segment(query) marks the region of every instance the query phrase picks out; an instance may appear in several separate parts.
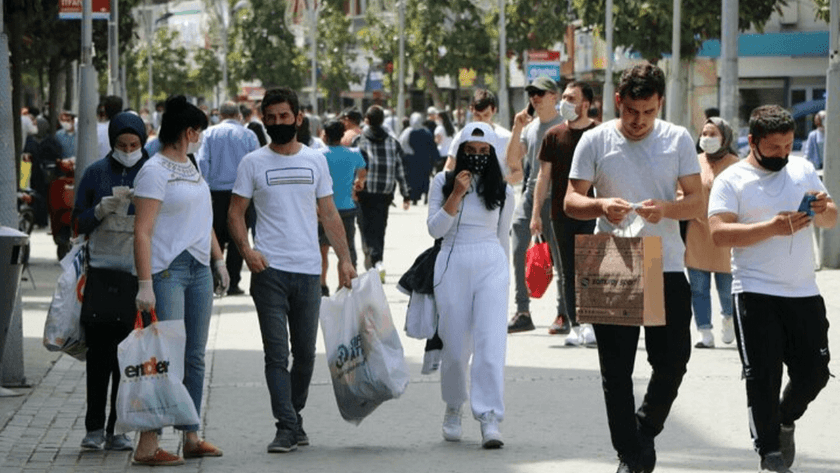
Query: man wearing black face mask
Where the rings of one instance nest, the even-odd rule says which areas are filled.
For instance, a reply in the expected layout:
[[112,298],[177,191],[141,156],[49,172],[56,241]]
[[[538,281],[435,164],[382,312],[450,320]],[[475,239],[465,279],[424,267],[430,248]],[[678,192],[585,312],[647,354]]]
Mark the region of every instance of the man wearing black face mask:
[[[268,90],[262,102],[263,120],[273,143],[246,155],[239,165],[228,214],[228,225],[232,237],[252,273],[250,291],[256,307],[264,342],[266,379],[277,429],[275,438],[268,446],[269,453],[285,453],[310,442],[303,428],[300,412],[305,406],[314,364],[321,291],[320,283],[321,257],[318,239],[318,222],[322,224],[328,240],[338,257],[339,283],[348,288],[356,274],[351,261],[343,224],[333,199],[333,185],[326,158],[322,153],[302,145],[296,139],[296,128],[303,122],[297,95],[289,88]],[[245,211],[253,198],[257,216],[254,248],[250,246],[245,221]],[[289,343],[294,360],[289,370]]]
[[[708,211],[711,234],[716,245],[732,247],[732,289],[735,306],[735,327],[746,385],[751,431],[755,448],[761,457],[760,471],[789,472],[795,455],[794,424],[826,384],[829,377],[829,359],[826,308],[816,283],[810,231],[801,231],[813,223],[820,228],[832,228],[837,222],[837,209],[811,164],[802,158],[788,157],[793,143],[795,123],[787,111],[777,105],[755,108],[750,119],[750,153],[746,159],[731,166],[718,176],[712,187]],[[787,366],[789,381],[780,399],[782,362]],[[816,199],[801,209],[799,204],[807,194]]]

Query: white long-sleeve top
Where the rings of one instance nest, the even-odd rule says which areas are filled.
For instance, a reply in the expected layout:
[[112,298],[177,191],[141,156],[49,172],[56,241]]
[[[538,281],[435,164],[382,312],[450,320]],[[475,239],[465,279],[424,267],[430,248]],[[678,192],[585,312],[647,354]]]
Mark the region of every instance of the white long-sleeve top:
[[472,244],[482,242],[498,242],[502,247],[509,261],[509,234],[515,203],[514,191],[510,185],[506,185],[506,197],[504,205],[501,209],[488,210],[481,198],[475,190],[468,192],[463,199],[456,215],[449,215],[443,208],[445,200],[442,189],[445,183],[445,172],[440,172],[434,177],[429,194],[429,212],[427,220],[427,225],[430,235],[435,239],[443,237],[443,246],[451,246],[461,244]]

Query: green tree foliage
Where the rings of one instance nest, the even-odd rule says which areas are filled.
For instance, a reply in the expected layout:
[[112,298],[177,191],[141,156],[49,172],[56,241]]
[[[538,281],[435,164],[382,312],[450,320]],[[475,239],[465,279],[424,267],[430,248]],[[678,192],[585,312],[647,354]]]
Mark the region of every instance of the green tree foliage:
[[[222,80],[222,72],[220,59],[212,50],[203,48],[198,48],[193,51],[192,58],[194,65],[188,72],[187,90],[190,95],[198,97],[211,95],[215,86]],[[237,90],[238,88],[229,84],[229,89]],[[236,95],[230,95],[232,98]]]
[[[165,100],[167,96],[178,94],[193,95],[197,88],[190,80],[191,67],[188,61],[188,49],[179,43],[179,35],[177,31],[166,28],[158,28],[155,32],[152,47],[152,75],[153,89],[152,102]],[[129,79],[126,84],[130,92],[135,92],[139,98],[139,106],[145,105],[149,97],[148,90],[148,45],[142,45],[133,52],[130,62],[134,69],[128,73]]]
[[351,31],[351,18],[345,14],[343,7],[344,0],[325,0],[320,5],[317,29],[317,66],[320,71],[318,86],[326,95],[329,103],[334,110],[340,108],[340,93],[349,89],[350,83],[358,81],[360,77],[352,71],[350,65],[354,59],[353,54],[356,44],[356,37]]
[[830,22],[830,0],[813,0],[815,5],[815,17],[822,20],[826,22]]
[[[625,0],[614,4],[614,45],[628,47],[639,53],[646,59],[655,63],[665,55],[671,53],[672,20],[673,4],[672,0]],[[693,58],[705,40],[719,38],[721,34],[721,3],[696,0],[683,0],[681,14],[681,55],[683,59]],[[743,31],[752,27],[760,31],[773,12],[785,4],[785,0],[740,0],[739,17],[739,29]],[[597,25],[599,33],[603,37],[605,14],[605,1],[573,0],[575,9],[585,25]]]
[[[518,53],[520,70],[523,66],[524,56],[522,52],[529,50],[547,49],[559,42],[563,41],[568,17],[566,9],[566,2],[561,2],[549,0],[513,0],[506,3],[506,23],[507,47],[508,55]],[[498,25],[498,12],[493,20]]]
[[306,70],[306,59],[294,42],[294,37],[285,19],[286,2],[275,0],[250,0],[250,5],[238,11],[230,33],[233,39],[229,49],[229,67],[229,77],[238,82],[260,80],[265,88],[280,86],[287,86],[298,90],[304,83],[304,74]]
[[399,54],[399,41],[396,11],[393,5],[389,5],[388,9],[383,9],[381,4],[373,6],[369,3],[365,18],[365,26],[358,31],[358,43],[362,49],[369,52],[371,59],[375,58],[380,61],[383,69],[383,88],[390,91],[390,96],[396,98],[398,94],[397,84],[398,80]]

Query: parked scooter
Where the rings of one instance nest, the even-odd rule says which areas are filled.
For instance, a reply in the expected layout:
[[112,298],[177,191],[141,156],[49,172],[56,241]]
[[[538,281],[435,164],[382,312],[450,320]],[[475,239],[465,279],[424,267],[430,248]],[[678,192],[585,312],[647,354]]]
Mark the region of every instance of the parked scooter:
[[60,261],[72,248],[71,239],[72,235],[71,216],[74,203],[74,182],[75,160],[71,158],[57,161],[56,168],[58,176],[49,184],[49,194],[47,203],[52,236],[57,246],[57,256]]

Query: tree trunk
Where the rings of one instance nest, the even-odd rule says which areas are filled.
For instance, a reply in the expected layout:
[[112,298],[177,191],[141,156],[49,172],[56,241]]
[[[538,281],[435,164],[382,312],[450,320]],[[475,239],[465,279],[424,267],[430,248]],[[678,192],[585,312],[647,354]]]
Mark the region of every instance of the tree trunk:
[[424,67],[420,69],[422,70],[422,74],[426,83],[426,92],[432,96],[433,103],[435,107],[439,109],[443,109],[444,103],[439,89],[434,79],[434,73],[428,68]]
[[59,80],[61,70],[59,58],[54,57],[50,59],[48,67],[48,79],[49,83],[48,96],[48,112],[50,127],[50,135],[54,134],[58,126],[58,111],[60,110],[57,106],[59,99],[59,89],[61,85]]

